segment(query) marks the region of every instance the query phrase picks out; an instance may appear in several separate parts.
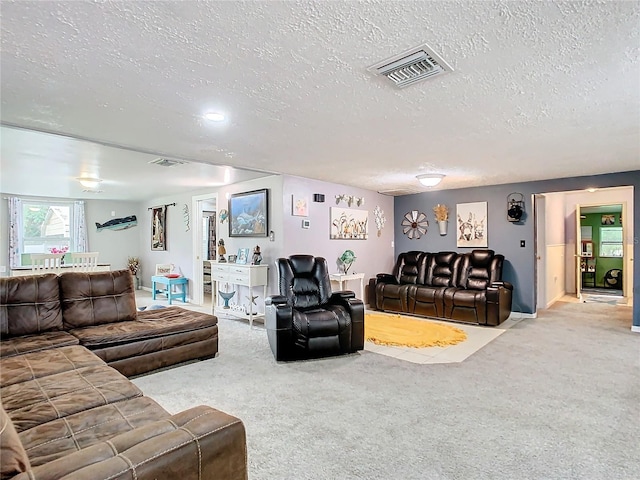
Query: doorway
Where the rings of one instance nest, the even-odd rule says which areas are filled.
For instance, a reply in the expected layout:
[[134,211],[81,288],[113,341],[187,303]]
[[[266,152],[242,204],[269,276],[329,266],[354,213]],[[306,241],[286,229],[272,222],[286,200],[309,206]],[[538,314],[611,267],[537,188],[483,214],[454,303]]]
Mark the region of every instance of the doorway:
[[210,270],[211,266],[210,261],[215,260],[217,229],[217,193],[211,193],[192,197],[193,227],[192,233],[193,251],[193,277],[191,300],[194,305],[206,306],[211,304],[212,299]]
[[[604,303],[632,306],[633,280],[632,270],[633,262],[633,211],[634,187],[626,186],[574,191],[552,192],[533,195],[535,230],[535,263],[536,275],[535,286],[536,310],[549,308],[557,301],[589,302],[598,300]],[[591,230],[585,228],[588,222]]]
[[624,204],[609,204],[607,205],[579,205],[577,212],[579,216],[580,262],[578,275],[580,276],[580,294],[584,301],[597,300],[597,296],[624,297],[623,279],[625,272],[625,259],[623,214]]

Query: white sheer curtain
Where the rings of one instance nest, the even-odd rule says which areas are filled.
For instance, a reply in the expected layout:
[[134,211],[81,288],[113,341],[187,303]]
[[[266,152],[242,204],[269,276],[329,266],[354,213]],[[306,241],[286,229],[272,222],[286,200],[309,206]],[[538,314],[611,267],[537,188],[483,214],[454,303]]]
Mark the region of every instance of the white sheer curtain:
[[74,201],[73,210],[73,215],[75,226],[72,235],[72,244],[76,252],[86,252],[87,250],[86,219],[85,221],[85,201]]
[[22,200],[17,197],[8,197],[9,219],[9,254],[10,266],[12,269],[21,265],[21,246],[22,224]]

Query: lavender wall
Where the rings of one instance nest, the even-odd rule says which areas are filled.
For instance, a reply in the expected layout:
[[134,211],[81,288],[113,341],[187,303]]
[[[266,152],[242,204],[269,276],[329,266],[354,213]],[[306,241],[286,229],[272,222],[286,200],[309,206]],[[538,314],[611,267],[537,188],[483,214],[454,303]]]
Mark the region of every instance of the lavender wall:
[[[299,177],[285,176],[283,187],[283,229],[285,233],[283,249],[285,255],[304,253],[326,257],[331,272],[337,272],[338,266],[337,260],[347,248],[351,250],[358,256],[349,273],[365,273],[365,284],[378,273],[391,271],[394,261],[394,220],[393,197],[382,195],[372,191]],[[345,202],[336,205],[335,195],[346,194],[364,198],[365,202],[362,206],[351,205],[353,209],[368,211],[368,240],[330,240],[330,207],[348,207]],[[292,216],[292,198],[293,194],[306,196],[310,199],[309,217]],[[380,206],[386,216],[386,224],[378,237],[373,211],[376,206]],[[325,203],[317,203],[312,201],[314,193],[325,194]],[[302,228],[302,219],[310,220],[310,227],[306,229]],[[351,283],[347,287],[357,291],[358,286]]]
[[[640,260],[640,243],[638,231],[640,227],[640,170],[628,172],[601,175],[548,180],[533,182],[451,190],[438,190],[412,195],[396,197],[394,207],[396,221],[395,230],[395,254],[410,250],[439,251],[443,250],[466,251],[470,249],[457,249],[456,244],[455,207],[457,203],[478,202],[488,202],[488,247],[504,255],[506,259],[503,278],[514,284],[514,301],[513,310],[528,313],[535,313],[535,291],[534,221],[531,200],[533,194],[541,193],[583,190],[590,187],[599,188],[622,186],[634,186],[633,205],[633,257]],[[398,224],[406,212],[417,208],[429,215],[430,227],[428,233],[419,240],[409,240],[401,231]],[[512,191],[524,194],[526,214],[523,224],[515,224],[508,222],[506,218],[507,197]],[[439,203],[447,204],[450,208],[450,222],[447,236],[440,236],[433,216],[432,207]],[[633,326],[640,326],[640,262],[635,261],[633,268]],[[520,240],[525,240],[525,248],[520,247]]]

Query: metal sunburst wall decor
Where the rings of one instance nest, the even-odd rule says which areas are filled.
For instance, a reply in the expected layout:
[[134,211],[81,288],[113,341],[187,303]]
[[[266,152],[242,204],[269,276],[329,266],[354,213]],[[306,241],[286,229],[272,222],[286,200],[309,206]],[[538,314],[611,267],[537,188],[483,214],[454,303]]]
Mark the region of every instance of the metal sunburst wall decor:
[[403,233],[410,239],[419,239],[422,235],[426,234],[429,223],[426,214],[417,210],[413,210],[410,212],[406,213],[401,223],[403,229]]

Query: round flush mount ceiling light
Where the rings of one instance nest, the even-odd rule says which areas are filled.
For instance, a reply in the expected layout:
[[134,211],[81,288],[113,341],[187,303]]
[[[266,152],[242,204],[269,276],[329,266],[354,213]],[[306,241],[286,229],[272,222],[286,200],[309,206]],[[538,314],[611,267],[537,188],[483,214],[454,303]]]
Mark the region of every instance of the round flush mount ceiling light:
[[83,176],[76,179],[80,182],[80,184],[83,186],[87,188],[94,188],[98,187],[102,180],[98,178]]
[[416,177],[420,182],[423,186],[432,187],[438,185],[444,177],[446,175],[440,174],[423,174]]
[[208,112],[203,115],[204,120],[205,119],[214,122],[220,122],[224,121],[226,117],[223,113],[219,112]]

